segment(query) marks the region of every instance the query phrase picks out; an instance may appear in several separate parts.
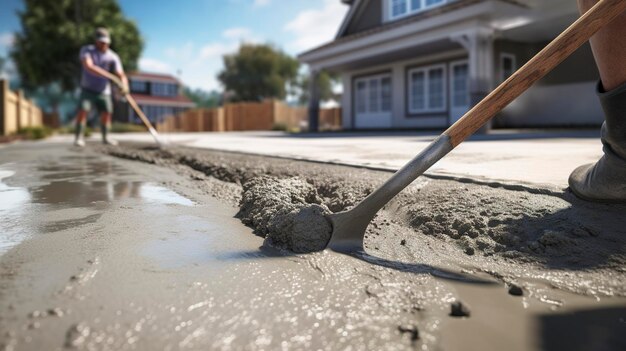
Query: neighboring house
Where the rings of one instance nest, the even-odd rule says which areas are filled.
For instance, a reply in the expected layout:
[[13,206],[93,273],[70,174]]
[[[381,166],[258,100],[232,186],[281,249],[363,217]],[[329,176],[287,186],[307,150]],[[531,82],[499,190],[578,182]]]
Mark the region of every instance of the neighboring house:
[[[554,38],[578,17],[575,0],[341,0],[350,8],[334,41],[299,55],[299,59],[310,66],[313,75],[322,70],[340,73],[343,84],[343,128],[348,129],[401,128],[439,129],[448,127]],[[596,125],[602,121],[602,113],[594,93],[598,75],[589,46],[585,45],[551,73],[515,101],[496,118],[495,125],[509,127]],[[310,110],[314,116],[317,106],[314,98]],[[315,96],[315,86],[310,95]]]
[[[156,123],[160,122],[167,116],[177,114],[191,108],[196,107],[192,101],[182,94],[182,83],[177,79],[171,75],[140,72],[128,74],[131,94],[137,103],[152,123]],[[138,116],[127,103],[122,105],[122,108],[116,108],[116,120],[140,124],[141,121]]]

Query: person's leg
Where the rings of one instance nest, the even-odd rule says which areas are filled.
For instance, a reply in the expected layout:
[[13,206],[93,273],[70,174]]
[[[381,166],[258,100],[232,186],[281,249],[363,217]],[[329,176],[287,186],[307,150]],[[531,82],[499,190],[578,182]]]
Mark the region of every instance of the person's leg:
[[99,109],[101,112],[101,123],[102,143],[106,144],[116,145],[118,143],[109,137],[110,129],[111,129],[112,113],[113,110],[111,96],[109,95],[101,95],[99,102]]
[[86,127],[87,114],[91,109],[92,105],[92,101],[89,95],[85,92],[81,92],[79,104],[79,108],[76,116],[75,135],[75,139],[74,144],[81,147],[85,145],[84,140],[84,131]]
[[[599,71],[602,84],[605,91],[610,91],[620,86],[626,82],[626,11],[605,27],[601,29],[592,37],[590,41],[594,57]],[[585,12],[598,2],[598,0],[578,0],[579,8],[581,13]]]
[[[602,127],[602,139],[604,155],[597,163],[582,166],[573,171],[569,180],[570,189],[578,196],[586,200],[605,202],[626,202],[626,54],[626,12],[616,19],[593,36],[590,41],[595,60],[600,73],[600,81],[598,85],[598,94],[605,116],[605,121]],[[581,12],[585,12],[595,4],[598,0],[578,0]]]
[[87,111],[82,108],[80,108],[76,116],[75,135],[75,142],[74,140],[75,145],[80,146],[84,146],[84,137],[83,137],[86,124]]
[[117,145],[117,142],[115,140],[111,139],[109,135],[111,127],[111,123],[112,115],[110,112],[102,112],[101,115],[101,124],[102,142],[105,144]]

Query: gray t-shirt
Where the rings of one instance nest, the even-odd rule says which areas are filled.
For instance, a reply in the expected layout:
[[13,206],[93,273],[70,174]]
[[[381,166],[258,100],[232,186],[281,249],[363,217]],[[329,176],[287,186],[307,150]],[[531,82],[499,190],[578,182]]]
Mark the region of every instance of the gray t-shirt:
[[[117,72],[122,73],[123,69],[120,58],[113,50],[109,49],[105,52],[102,52],[97,49],[95,45],[86,45],[81,48],[79,57],[81,62],[88,56],[91,57],[92,62],[97,66],[109,72],[115,73]],[[81,88],[92,92],[110,95],[111,91],[109,80],[105,78],[95,75],[89,72],[83,67],[82,69]]]

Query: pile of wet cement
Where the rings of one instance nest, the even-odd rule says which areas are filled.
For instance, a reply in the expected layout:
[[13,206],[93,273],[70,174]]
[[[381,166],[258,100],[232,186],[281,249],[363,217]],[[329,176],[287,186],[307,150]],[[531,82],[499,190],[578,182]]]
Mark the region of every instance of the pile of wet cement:
[[[588,204],[567,193],[537,193],[507,190],[497,187],[473,184],[464,184],[447,180],[437,180],[409,187],[390,202],[368,229],[365,247],[376,248],[413,240],[410,236],[399,241],[397,232],[389,229],[391,222],[403,228],[411,228],[416,232],[454,243],[464,254],[498,257],[516,262],[537,262],[555,267],[574,268],[607,267],[614,271],[626,265],[626,256],[622,250],[626,237],[626,218],[623,214],[626,207]],[[289,238],[286,232],[293,233],[299,230],[298,220],[303,219],[320,234],[314,241],[321,244],[330,230],[321,219],[325,213],[344,210],[352,206],[389,177],[390,173],[356,168],[231,153],[182,148],[165,151],[143,149],[139,146],[126,146],[122,148],[107,148],[103,151],[116,156],[165,165],[184,165],[225,182],[242,184],[241,219],[262,235],[267,236],[269,243],[297,251],[306,250],[317,245],[312,242],[300,245],[293,240],[314,238],[308,233]],[[207,189],[212,194],[216,189]]]
[[321,200],[316,190],[313,186],[302,179],[297,177],[281,179],[265,176],[253,177],[243,184],[243,194],[238,215],[244,224],[251,226],[259,234],[265,237],[265,242],[270,245],[289,249],[298,253],[303,253],[323,250],[330,238],[332,227],[324,215],[332,213],[325,205],[321,204]]

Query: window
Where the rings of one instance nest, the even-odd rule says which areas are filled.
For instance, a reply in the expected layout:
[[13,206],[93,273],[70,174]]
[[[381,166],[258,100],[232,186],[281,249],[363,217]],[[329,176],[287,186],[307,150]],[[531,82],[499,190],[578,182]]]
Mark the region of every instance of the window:
[[366,102],[367,100],[367,90],[366,81],[362,80],[357,82],[356,87],[356,109],[357,113],[365,113],[367,110]]
[[465,107],[470,105],[469,100],[469,88],[468,84],[469,74],[469,68],[467,63],[458,63],[451,65],[452,85],[452,96],[451,98],[453,107]]
[[439,6],[454,0],[388,0],[390,5],[390,18],[394,19],[429,9],[433,7]]
[[[407,0],[391,0],[391,14],[392,18],[398,17],[403,15],[407,13]],[[417,0],[420,1],[422,0]]]
[[516,59],[515,55],[506,53],[501,53],[500,55],[501,77],[501,81],[504,81],[510,77],[517,69],[516,64]]
[[159,96],[177,96],[178,94],[178,88],[176,84],[172,84],[153,82],[152,85],[152,95]]
[[445,65],[434,65],[436,66],[423,67],[412,69],[408,72],[409,94],[409,113],[443,112],[446,112],[446,72]]
[[176,84],[168,84],[168,95],[171,96],[177,96],[178,94],[178,88]]
[[386,77],[381,79],[381,110],[384,111],[391,111],[391,79],[388,77]]
[[141,81],[131,80],[130,87],[132,92],[143,93],[147,92],[147,84],[145,81]]
[[391,78],[387,75],[380,75],[357,79],[355,83],[355,109],[357,114],[387,113],[391,111]]

